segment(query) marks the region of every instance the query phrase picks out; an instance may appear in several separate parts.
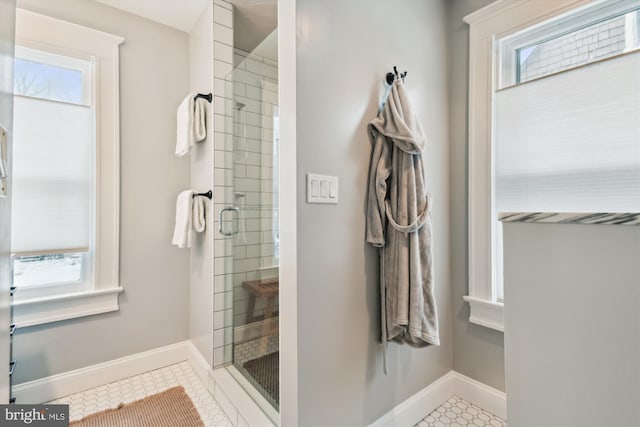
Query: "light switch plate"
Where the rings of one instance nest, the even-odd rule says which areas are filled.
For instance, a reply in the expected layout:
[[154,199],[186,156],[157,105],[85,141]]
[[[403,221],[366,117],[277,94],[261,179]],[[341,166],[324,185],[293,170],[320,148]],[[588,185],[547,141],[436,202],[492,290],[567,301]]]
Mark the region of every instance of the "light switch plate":
[[338,204],[338,196],[339,192],[338,189],[338,176],[332,176],[313,174],[309,173],[307,176],[307,203],[314,204]]

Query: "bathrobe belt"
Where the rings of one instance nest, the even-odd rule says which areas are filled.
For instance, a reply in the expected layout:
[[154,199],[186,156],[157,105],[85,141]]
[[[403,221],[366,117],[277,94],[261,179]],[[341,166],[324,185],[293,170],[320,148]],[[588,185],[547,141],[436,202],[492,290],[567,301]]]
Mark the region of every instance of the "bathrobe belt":
[[391,212],[392,212],[388,200],[385,200],[385,205],[386,215],[390,223],[394,229],[400,232],[405,233],[413,233],[418,231],[425,223],[428,217],[429,209],[429,197],[427,196],[426,204],[424,209],[417,217],[415,221],[411,224],[404,226],[397,223],[393,217]]

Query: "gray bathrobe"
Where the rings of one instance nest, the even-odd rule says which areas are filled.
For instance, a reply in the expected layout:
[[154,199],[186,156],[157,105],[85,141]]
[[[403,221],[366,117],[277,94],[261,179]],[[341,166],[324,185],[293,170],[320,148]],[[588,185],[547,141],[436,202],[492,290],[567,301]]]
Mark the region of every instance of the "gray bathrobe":
[[386,349],[386,341],[395,341],[419,347],[430,344],[439,346],[437,311],[433,288],[431,201],[426,191],[422,157],[422,152],[425,146],[425,137],[417,118],[413,112],[401,79],[396,79],[384,107],[368,127],[372,148],[367,200],[367,223],[366,240],[380,249],[380,279],[382,318],[382,339]]

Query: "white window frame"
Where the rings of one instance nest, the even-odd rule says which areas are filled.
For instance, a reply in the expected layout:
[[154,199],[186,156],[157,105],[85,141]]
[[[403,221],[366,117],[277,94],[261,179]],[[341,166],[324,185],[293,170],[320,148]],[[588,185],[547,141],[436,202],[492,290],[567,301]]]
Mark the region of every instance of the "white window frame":
[[92,289],[86,291],[39,297],[21,298],[19,290],[15,295],[13,304],[15,322],[19,328],[118,310],[118,294],[124,290],[119,283],[119,71],[119,46],[124,42],[124,38],[82,26],[17,8],[16,13],[17,24],[16,45],[66,55],[72,54],[80,58],[93,59],[96,65],[93,91],[96,111],[96,129],[95,248],[95,259],[94,282]]
[[469,58],[469,171],[468,192],[469,292],[464,298],[470,305],[469,322],[504,332],[504,304],[497,299],[496,274],[502,262],[494,256],[494,242],[496,219],[494,212],[493,183],[494,179],[492,142],[493,138],[493,95],[498,76],[497,55],[494,41],[591,2],[590,0],[499,0],[463,18],[470,27]]

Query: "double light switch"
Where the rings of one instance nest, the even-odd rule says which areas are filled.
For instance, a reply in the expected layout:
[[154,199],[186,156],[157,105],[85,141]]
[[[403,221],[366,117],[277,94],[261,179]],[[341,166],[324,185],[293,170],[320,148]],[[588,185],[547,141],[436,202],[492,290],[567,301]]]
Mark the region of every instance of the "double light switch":
[[329,176],[314,174],[307,174],[307,203],[332,204],[338,204],[338,176]]

